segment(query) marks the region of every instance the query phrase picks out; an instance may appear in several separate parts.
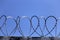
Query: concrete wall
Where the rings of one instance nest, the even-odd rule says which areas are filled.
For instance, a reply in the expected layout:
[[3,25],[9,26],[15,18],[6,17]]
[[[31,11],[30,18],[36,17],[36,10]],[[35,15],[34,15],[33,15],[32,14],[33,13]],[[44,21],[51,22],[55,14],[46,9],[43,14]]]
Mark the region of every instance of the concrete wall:
[[60,40],[60,38],[54,37],[35,37],[29,38],[17,37],[0,37],[0,40]]

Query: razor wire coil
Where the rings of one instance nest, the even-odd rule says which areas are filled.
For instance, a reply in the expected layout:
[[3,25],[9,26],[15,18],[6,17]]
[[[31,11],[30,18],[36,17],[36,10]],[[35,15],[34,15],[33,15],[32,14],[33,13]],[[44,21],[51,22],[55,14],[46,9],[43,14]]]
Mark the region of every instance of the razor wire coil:
[[[40,21],[41,17],[40,19],[39,17],[35,15],[30,18],[26,16],[21,16],[23,17],[17,16],[17,18],[16,19],[12,17],[7,17],[6,15],[2,15],[1,17],[0,15],[0,19],[4,17],[5,20],[4,21],[2,25],[0,25],[0,30],[5,37],[6,35],[3,31],[2,29],[4,26],[5,25],[6,27],[7,24],[6,23],[8,19],[9,18],[10,18],[14,21],[16,25],[14,29],[8,34],[7,31],[8,28],[6,29],[7,37],[9,34],[9,37],[12,33],[13,34],[13,36],[16,31],[17,30],[18,30],[20,34],[24,37],[25,37],[25,36],[21,28],[20,22],[22,21],[20,20],[25,18],[29,20],[30,30],[30,32],[32,28],[33,30],[33,32],[32,33],[28,35],[28,37],[32,36],[34,33],[38,34],[40,37],[43,36],[41,37],[46,36],[50,34],[52,37],[53,35],[51,33],[57,26],[58,19],[54,16],[48,16],[47,18],[43,18],[44,22],[45,22],[44,25],[45,28],[48,33],[44,35],[43,30],[41,28]],[[55,24],[53,28],[49,31],[48,27],[47,26],[47,20],[50,18],[54,18],[55,20]],[[35,18],[36,18],[38,22],[37,26],[36,27],[35,29],[32,23],[32,19]],[[43,35],[39,35],[41,34],[36,31],[38,28],[39,28],[42,34]]]

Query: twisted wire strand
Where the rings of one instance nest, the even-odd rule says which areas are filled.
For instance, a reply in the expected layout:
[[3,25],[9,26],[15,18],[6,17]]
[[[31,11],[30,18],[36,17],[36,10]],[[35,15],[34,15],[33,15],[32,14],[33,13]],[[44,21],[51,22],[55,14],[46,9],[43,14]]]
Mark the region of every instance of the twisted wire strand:
[[[55,28],[57,25],[57,21],[56,17],[52,16],[48,16],[45,20],[45,26],[48,33],[44,36],[47,36],[48,34],[53,35],[51,33]],[[48,19],[49,18],[52,17],[54,18],[56,22],[54,26],[51,30],[52,31],[49,31],[47,26],[46,23]]]
[[[33,35],[36,32],[38,35],[41,36],[38,32],[36,31],[40,25],[39,23],[40,22],[38,17],[34,15],[34,16],[32,16],[30,21],[31,23],[30,24],[31,24],[31,27],[34,31],[30,34],[30,36]],[[34,29],[33,25],[32,25],[32,20],[33,18],[36,17],[38,21],[38,24],[37,27]],[[40,29],[41,30],[41,29]],[[42,32],[42,31],[41,32]]]
[[21,28],[19,23],[20,23],[21,16],[20,18],[18,15],[17,20],[17,24],[19,33],[23,36],[21,37],[24,37],[24,35]]
[[15,19],[13,19],[16,24],[15,28],[13,29],[9,35],[11,35],[13,32],[13,36],[15,32],[16,32],[17,28],[17,23]]
[[1,17],[0,15],[0,20],[3,16],[5,18],[4,22],[3,23],[1,27],[0,25],[0,30],[2,33],[2,34],[6,36],[6,35],[3,31],[2,29],[3,27],[6,23],[7,17],[4,15],[2,15]]
[[12,17],[13,16],[8,16],[7,19],[12,19],[15,23],[16,24],[15,28],[11,31],[9,35],[11,35],[13,32],[13,36],[16,31],[18,27],[17,26],[17,20]]
[[[20,18],[20,22],[21,22],[21,19],[24,19],[25,18],[29,20],[29,23],[32,23],[30,22],[30,18],[26,16],[23,16]],[[30,32],[31,32],[31,27],[30,27]],[[20,28],[21,29],[21,26],[19,26]],[[29,38],[29,35],[28,35]],[[24,33],[22,32],[22,33]],[[31,26],[31,25],[30,25]],[[22,31],[22,30],[21,30]],[[25,37],[25,36],[24,37]]]
[[[44,37],[44,35],[43,31],[45,30],[45,25],[43,27],[44,30],[42,30],[41,26],[41,24],[39,28],[42,34],[41,38],[42,37]],[[42,18],[44,21],[45,24],[45,18],[44,16],[41,17],[40,16],[39,20]]]
[[[16,25],[16,27],[14,28],[10,34],[10,36],[13,32],[13,35],[16,31],[17,29],[22,36],[23,38],[24,36],[20,27],[18,26],[20,21],[20,17],[19,16],[15,19],[12,19],[15,21]],[[19,19],[19,20],[18,21],[18,19]],[[20,30],[19,31],[19,29],[20,29]]]

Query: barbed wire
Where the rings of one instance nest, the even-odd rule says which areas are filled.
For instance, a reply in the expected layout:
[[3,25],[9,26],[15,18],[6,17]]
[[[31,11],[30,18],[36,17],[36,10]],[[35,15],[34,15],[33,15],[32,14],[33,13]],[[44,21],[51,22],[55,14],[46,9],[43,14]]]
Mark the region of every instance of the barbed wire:
[[[53,28],[57,27],[57,21],[56,17],[52,16],[48,16],[45,20],[45,25],[46,29],[48,32],[49,33],[45,35],[45,36],[49,34],[52,35],[51,32],[55,29]],[[54,26],[51,30],[52,31],[49,31],[47,26],[46,23],[49,17],[50,18],[51,17],[54,18],[56,22]]]
[[[58,19],[54,16],[48,16],[47,18],[43,18],[43,19],[45,23],[44,22],[44,27],[48,33],[44,34],[43,31],[45,30],[42,30],[40,23],[40,19],[42,18],[39,18],[39,17],[35,15],[30,18],[26,16],[21,16],[23,17],[17,16],[17,18],[14,18],[10,16],[2,15],[1,17],[0,15],[0,19],[4,17],[5,20],[4,21],[2,25],[0,25],[0,30],[5,37],[6,35],[9,36],[13,34],[13,36],[18,29],[19,33],[23,36],[21,37],[25,37],[24,33],[23,32],[21,27],[22,27],[20,23],[21,23],[21,19],[25,19],[24,18],[28,19],[30,27],[30,29],[28,29],[31,33],[32,28],[33,30],[33,32],[27,36],[30,37],[35,33],[39,35],[41,37],[42,37],[46,36],[50,34],[50,36],[52,36],[54,35],[50,33],[56,28],[57,31],[57,25]],[[5,28],[7,24],[6,23],[8,19],[12,19],[15,23],[16,25],[13,30],[9,33],[7,31],[8,27],[6,30],[6,34],[5,35],[5,31],[4,33],[2,28],[3,28],[5,24]],[[48,29],[47,22],[47,21],[50,17],[51,18],[55,19],[55,24],[52,29]],[[33,23],[32,22],[33,18],[36,18],[38,22],[37,25],[38,26],[33,26]],[[37,30],[39,27],[40,31],[38,33]],[[55,33],[57,32],[56,30]],[[42,33],[42,35],[40,34]],[[35,29],[35,27],[36,27],[36,28]],[[49,32],[49,30],[50,30],[50,31]],[[41,33],[40,32],[41,30]],[[59,36],[59,35],[58,34],[58,36]]]

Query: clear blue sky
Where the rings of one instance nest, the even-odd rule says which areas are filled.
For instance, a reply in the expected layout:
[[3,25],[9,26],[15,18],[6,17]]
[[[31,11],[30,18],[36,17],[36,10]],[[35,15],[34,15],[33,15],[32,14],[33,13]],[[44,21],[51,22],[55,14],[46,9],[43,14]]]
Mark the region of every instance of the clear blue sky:
[[[44,16],[46,17],[50,15],[53,15],[53,16],[57,17],[57,18],[60,17],[59,13],[60,14],[60,0],[0,0],[0,15],[12,16],[13,17],[16,18],[17,16],[28,16],[29,17],[33,16],[33,15],[37,15],[37,16]],[[9,29],[10,27],[8,27],[10,25],[11,26],[12,25],[12,26],[16,26],[13,24],[14,22],[12,23],[12,21],[11,21],[11,24],[9,24],[10,23],[10,21],[9,22],[7,22],[8,25],[7,26]],[[24,21],[24,23],[23,22],[21,22],[23,25],[22,25],[22,29],[24,25],[26,26],[26,24],[23,24],[26,23],[27,21]],[[24,34],[27,35],[28,33],[26,33],[26,29],[24,30]],[[19,34],[17,31],[15,35],[18,35],[19,36],[18,34]],[[34,36],[37,36],[37,34],[34,34]],[[8,19],[11,20],[11,19]],[[26,20],[26,19],[23,19]],[[35,20],[36,21],[36,20]],[[36,23],[36,22],[35,22]],[[42,23],[43,23],[43,22]],[[28,24],[28,23],[27,23]],[[27,25],[28,26],[28,25]],[[42,26],[42,25],[41,25]],[[59,25],[60,26],[60,25]],[[12,28],[12,27],[11,27]],[[26,28],[26,27],[25,27]],[[28,29],[27,29],[28,30]],[[9,32],[9,31],[8,31]],[[2,34],[1,35],[2,35]]]

